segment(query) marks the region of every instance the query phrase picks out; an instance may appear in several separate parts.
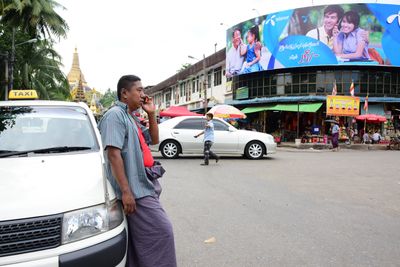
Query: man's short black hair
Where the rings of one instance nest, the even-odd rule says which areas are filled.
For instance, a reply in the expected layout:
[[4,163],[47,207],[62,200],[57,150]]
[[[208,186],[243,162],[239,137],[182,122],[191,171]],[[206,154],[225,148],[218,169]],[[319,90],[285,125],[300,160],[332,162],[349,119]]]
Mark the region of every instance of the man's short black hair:
[[122,89],[130,90],[130,89],[134,83],[141,80],[138,76],[132,75],[123,75],[119,80],[117,86],[117,94],[118,100],[121,100]]
[[211,113],[207,113],[206,116],[210,117],[210,119],[213,119],[213,114]]
[[325,8],[324,13],[324,15],[334,13],[336,13],[338,17],[338,21],[339,20],[343,17],[344,11],[342,7],[338,5],[329,5]]
[[235,28],[232,33],[232,38],[233,38],[236,31],[239,31],[240,35],[241,33],[241,29],[239,28]]

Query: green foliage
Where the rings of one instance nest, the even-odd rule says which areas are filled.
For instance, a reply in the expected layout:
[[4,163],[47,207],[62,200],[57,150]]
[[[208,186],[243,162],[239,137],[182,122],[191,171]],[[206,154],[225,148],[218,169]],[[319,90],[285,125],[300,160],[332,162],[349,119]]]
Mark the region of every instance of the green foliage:
[[181,68],[178,70],[177,69],[177,73],[178,73],[192,66],[192,64],[188,63],[184,63],[186,64],[182,64]]
[[111,89],[109,88],[100,100],[100,102],[105,109],[108,109],[117,99],[117,92],[115,91],[111,91]]
[[[68,82],[65,76],[61,70],[62,65],[61,58],[53,48],[55,38],[65,37],[68,30],[68,26],[64,20],[55,12],[55,7],[62,7],[53,0],[32,0],[28,1],[14,0],[5,0],[0,2],[0,14],[2,15],[0,21],[0,53],[8,52],[10,56],[12,49],[11,44],[13,28],[15,30],[15,34],[14,38],[15,42],[14,79],[14,88],[19,89],[31,88],[37,90],[40,98],[41,99],[68,100],[70,97]],[[3,82],[0,91],[0,97],[4,100],[4,67],[0,69],[0,77]],[[34,38],[39,40],[34,43],[23,43]]]
[[48,39],[53,37],[65,37],[68,30],[68,26],[64,19],[55,12],[55,8],[64,8],[53,0],[31,0],[27,1],[19,0],[4,0],[4,7],[1,21],[11,27],[19,28],[22,31],[27,33],[31,36],[41,36]]

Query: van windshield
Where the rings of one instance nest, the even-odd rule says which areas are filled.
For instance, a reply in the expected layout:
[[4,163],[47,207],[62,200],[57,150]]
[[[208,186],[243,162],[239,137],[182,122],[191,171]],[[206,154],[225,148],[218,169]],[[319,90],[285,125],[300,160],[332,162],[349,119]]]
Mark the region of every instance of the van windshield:
[[[4,106],[0,108],[0,156],[10,152],[37,151],[50,151],[53,153],[67,152],[87,149],[94,150],[99,148],[92,125],[84,108],[77,107],[28,106]],[[63,149],[51,149],[53,148],[65,148]],[[76,149],[68,150],[69,147]]]

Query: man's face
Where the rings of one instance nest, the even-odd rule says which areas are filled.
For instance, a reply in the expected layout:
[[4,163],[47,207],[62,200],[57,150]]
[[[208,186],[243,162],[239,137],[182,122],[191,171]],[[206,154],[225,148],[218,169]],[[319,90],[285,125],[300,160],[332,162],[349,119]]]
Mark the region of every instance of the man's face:
[[236,49],[240,44],[241,40],[241,35],[240,31],[236,30],[234,33],[233,38],[233,44]]
[[145,93],[144,95],[143,87],[141,81],[137,81],[132,84],[130,90],[128,89],[123,90],[123,95],[122,93],[123,100],[128,106],[131,110],[135,110],[139,108],[143,104]]
[[338,20],[339,20],[337,13],[326,13],[324,16],[324,20],[323,22],[325,30],[328,31],[328,30],[331,31],[334,27],[334,26],[338,24]]

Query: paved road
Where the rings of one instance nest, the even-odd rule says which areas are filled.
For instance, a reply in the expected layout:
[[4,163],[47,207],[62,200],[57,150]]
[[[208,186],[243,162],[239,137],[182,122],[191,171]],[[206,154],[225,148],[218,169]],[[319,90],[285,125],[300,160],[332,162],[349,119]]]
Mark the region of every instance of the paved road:
[[[200,166],[201,157],[195,156],[185,157],[175,160],[161,160],[168,172],[162,179],[163,188],[162,202],[174,225],[178,260],[179,266],[342,266],[400,266],[400,151],[363,151],[343,150],[339,152],[321,151],[285,151],[255,162],[237,157],[225,157],[217,164],[213,163],[209,166]],[[203,241],[215,236],[216,242],[207,244]]]

